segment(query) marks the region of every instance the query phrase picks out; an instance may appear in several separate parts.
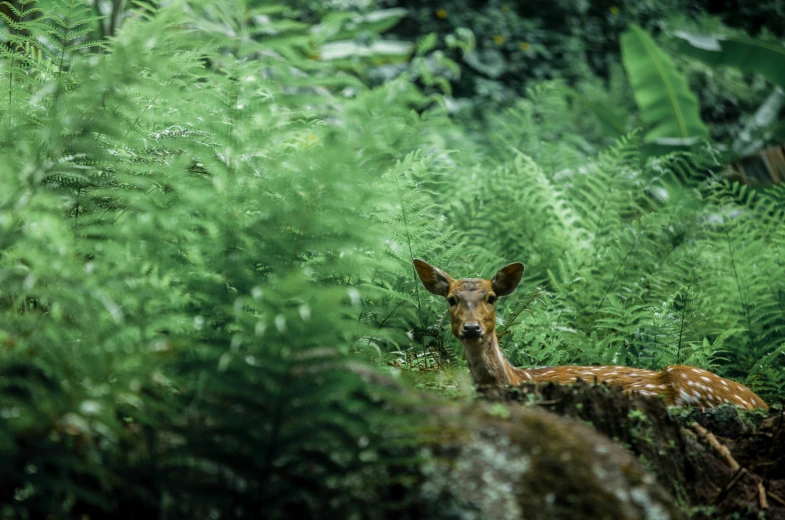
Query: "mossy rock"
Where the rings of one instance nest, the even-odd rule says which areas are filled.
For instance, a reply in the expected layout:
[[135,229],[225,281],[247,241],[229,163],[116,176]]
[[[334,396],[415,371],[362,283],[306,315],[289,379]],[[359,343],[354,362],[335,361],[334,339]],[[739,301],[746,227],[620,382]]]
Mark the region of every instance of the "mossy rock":
[[420,466],[421,477],[414,515],[429,518],[448,519],[561,519],[589,518],[596,519],[659,519],[680,518],[681,514],[668,493],[636,459],[619,446],[587,426],[532,408],[511,407],[505,410],[497,407],[476,405],[463,407],[441,408],[432,412],[432,428],[423,438],[424,459]]
[[[785,519],[785,418],[781,409],[774,407],[768,411],[743,411],[728,405],[708,410],[668,408],[661,399],[623,393],[620,389],[580,382],[576,385],[528,384],[512,388],[486,388],[479,391],[480,399],[492,402],[517,403],[544,409],[561,416],[570,417],[591,425],[600,433],[617,442],[640,460],[691,518],[750,518]],[[743,471],[734,479],[736,471],[691,427],[695,422],[714,434],[719,442],[726,446]]]

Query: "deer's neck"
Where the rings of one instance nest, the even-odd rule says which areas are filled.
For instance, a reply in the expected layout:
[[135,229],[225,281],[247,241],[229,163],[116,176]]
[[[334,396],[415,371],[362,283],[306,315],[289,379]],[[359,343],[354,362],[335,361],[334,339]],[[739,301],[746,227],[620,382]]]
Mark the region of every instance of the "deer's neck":
[[520,384],[526,378],[522,370],[513,367],[505,357],[499,345],[497,336],[494,332],[478,341],[462,341],[467,362],[475,385],[492,385],[496,386]]

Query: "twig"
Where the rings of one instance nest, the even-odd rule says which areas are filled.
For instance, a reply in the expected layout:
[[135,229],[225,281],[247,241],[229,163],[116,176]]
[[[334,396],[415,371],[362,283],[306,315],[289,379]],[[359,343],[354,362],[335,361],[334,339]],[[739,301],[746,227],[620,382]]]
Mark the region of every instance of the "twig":
[[783,506],[785,506],[785,500],[770,491],[767,490],[766,495],[767,493],[768,497],[773,499],[777,502],[781,504]]
[[[714,449],[719,454],[723,457],[734,473],[731,479],[722,489],[715,498],[713,503],[716,504],[722,501],[745,473],[748,473],[745,468],[741,467],[732,455],[728,447],[717,440],[716,436],[704,428],[696,422],[690,423],[690,428],[694,431]],[[764,510],[769,508],[767,494],[775,500],[785,505],[785,501],[767,491],[762,481],[755,477],[760,508]]]
[[717,495],[713,501],[713,504],[717,504],[723,500],[732,489],[742,476],[747,473],[746,469],[739,467],[735,472],[733,476],[730,480],[721,490]]
[[762,482],[763,481],[759,481],[757,485],[758,493],[760,508],[763,509],[768,509],[769,506],[766,497],[766,490]]
[[557,404],[559,403],[564,399],[560,398],[559,399],[545,400],[533,403],[534,404],[539,406],[546,405]]
[[704,439],[714,450],[722,456],[731,468],[731,469],[739,473],[740,465],[733,457],[728,447],[718,441],[714,434],[708,431],[696,422],[692,422],[689,427],[698,434],[700,438]]

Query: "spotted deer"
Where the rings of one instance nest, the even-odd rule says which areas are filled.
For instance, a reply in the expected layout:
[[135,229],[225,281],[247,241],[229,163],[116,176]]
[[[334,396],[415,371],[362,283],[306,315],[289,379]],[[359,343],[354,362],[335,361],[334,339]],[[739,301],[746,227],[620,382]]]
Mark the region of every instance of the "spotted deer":
[[562,384],[573,383],[579,378],[588,382],[598,382],[620,387],[627,392],[634,392],[647,396],[662,396],[667,405],[713,407],[725,403],[748,409],[768,408],[765,402],[745,386],[701,369],[682,365],[671,365],[660,371],[631,368],[622,366],[567,366],[524,369],[513,367],[503,354],[495,331],[496,319],[494,304],[497,298],[509,295],[516,289],[524,273],[524,264],[513,263],[501,268],[491,280],[476,278],[454,279],[443,271],[419,259],[413,259],[414,267],[425,288],[433,294],[444,297],[448,301],[452,333],[461,343],[475,385],[518,385],[525,382],[543,383],[552,382]]

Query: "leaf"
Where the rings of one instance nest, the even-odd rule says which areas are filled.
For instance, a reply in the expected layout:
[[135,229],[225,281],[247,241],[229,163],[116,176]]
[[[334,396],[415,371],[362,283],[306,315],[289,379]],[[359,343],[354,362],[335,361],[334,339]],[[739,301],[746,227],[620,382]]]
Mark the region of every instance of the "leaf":
[[416,54],[420,56],[433,49],[437,45],[438,41],[438,36],[436,32],[430,33],[420,39],[417,43],[417,49]]
[[356,57],[372,57],[389,59],[407,57],[412,51],[414,46],[411,42],[387,40],[374,42],[369,45],[358,44],[352,41],[341,41],[328,43],[321,46],[319,55],[321,60],[333,60]]
[[775,42],[771,42],[740,36],[715,36],[699,35],[676,31],[675,36],[680,39],[679,50],[687,55],[700,60],[712,66],[732,66],[744,71],[757,73],[765,76],[779,86],[785,88],[785,47]]
[[406,14],[406,10],[402,8],[393,8],[374,11],[363,15],[352,16],[348,13],[339,13],[334,15],[330,15],[322,24],[322,31],[327,26],[333,26],[332,35],[334,39],[343,40],[352,40],[360,36],[375,35],[381,34],[397,24]]
[[708,130],[700,118],[697,98],[690,90],[684,77],[677,70],[671,59],[660,49],[646,32],[635,24],[621,36],[621,43],[623,62],[631,84],[636,102],[641,112],[641,117],[648,130],[644,138],[644,142],[672,146],[688,146],[709,135]]
[[359,29],[373,33],[381,33],[395,26],[407,13],[406,9],[402,8],[392,8],[374,11],[351,19]]
[[466,52],[463,56],[463,61],[476,71],[480,72],[493,79],[500,77],[507,70],[507,63],[503,55],[498,50],[492,49],[485,49],[478,51]]
[[785,94],[781,88],[777,87],[767,98],[756,111],[753,116],[744,127],[733,144],[733,151],[738,155],[746,155],[751,154],[763,148],[767,138],[767,134],[771,133],[777,121],[778,116],[785,101]]

